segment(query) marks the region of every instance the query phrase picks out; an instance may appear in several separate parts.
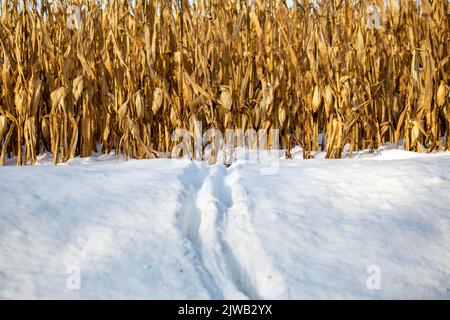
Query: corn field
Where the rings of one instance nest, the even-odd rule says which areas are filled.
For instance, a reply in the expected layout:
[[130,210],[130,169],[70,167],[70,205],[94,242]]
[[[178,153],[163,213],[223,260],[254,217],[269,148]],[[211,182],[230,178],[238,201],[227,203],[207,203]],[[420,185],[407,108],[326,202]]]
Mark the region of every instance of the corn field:
[[[422,1],[419,7],[415,1],[347,1],[341,0],[295,1],[293,6],[279,0],[201,0],[72,1],[82,7],[80,28],[68,28],[67,21],[71,13],[69,1],[31,1],[3,0],[0,27],[0,131],[1,163],[8,157],[17,156],[17,165],[34,164],[40,152],[51,151],[56,164],[77,156],[88,157],[101,145],[103,154],[112,152],[137,159],[163,156],[173,148],[171,133],[179,127],[194,133],[196,122],[201,121],[203,128],[228,129],[280,129],[280,145],[288,151],[294,145],[302,146],[304,158],[311,158],[311,151],[324,150],[328,158],[340,158],[345,145],[350,145],[350,153],[363,149],[375,149],[386,142],[402,142],[405,149],[418,152],[450,149],[450,4],[448,0]],[[381,28],[368,28],[366,7],[374,2],[381,10]]]

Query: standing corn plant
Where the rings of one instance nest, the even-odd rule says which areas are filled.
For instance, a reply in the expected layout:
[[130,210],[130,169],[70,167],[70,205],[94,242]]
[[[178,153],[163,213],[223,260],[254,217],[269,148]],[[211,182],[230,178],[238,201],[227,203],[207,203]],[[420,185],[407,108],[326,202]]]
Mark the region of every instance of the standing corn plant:
[[[293,144],[301,144],[305,158],[310,158],[314,150],[325,149],[327,158],[339,158],[347,144],[351,154],[359,149],[376,148],[386,142],[402,143],[406,150],[417,151],[450,150],[450,106],[449,102],[450,70],[450,6],[448,0],[422,1],[420,7],[413,1],[375,1],[376,11],[372,1],[345,1],[341,0],[295,1],[293,6],[287,6],[285,1],[204,0],[66,1],[30,1],[5,0],[1,9],[0,34],[0,137],[1,163],[8,157],[17,156],[17,165],[34,163],[41,152],[52,151],[55,163],[78,156],[87,157],[101,145],[104,153],[112,151],[134,158],[152,158],[168,153],[177,141],[172,141],[171,134],[175,129],[185,128],[194,136],[200,121],[204,129],[280,129],[280,144],[289,151]],[[67,25],[73,17],[73,6],[79,7],[79,25]],[[372,22],[374,11],[379,21]]]

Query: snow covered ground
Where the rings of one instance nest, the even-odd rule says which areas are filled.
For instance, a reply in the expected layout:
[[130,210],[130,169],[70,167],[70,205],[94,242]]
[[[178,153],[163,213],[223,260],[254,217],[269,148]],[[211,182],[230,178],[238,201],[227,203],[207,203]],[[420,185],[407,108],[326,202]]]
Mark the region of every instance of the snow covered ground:
[[[184,160],[157,159],[125,162],[110,156],[76,159],[58,166],[48,165],[48,157],[43,157],[37,166],[18,167],[8,166],[0,168],[0,299],[64,298],[73,299],[99,298],[178,299],[315,299],[359,298],[368,299],[391,298],[450,298],[450,153],[416,154],[385,147],[374,154],[358,153],[352,159],[326,160],[319,154],[312,160],[281,160],[277,174],[261,175],[260,165],[239,161],[228,167]],[[302,153],[297,148],[294,159]]]

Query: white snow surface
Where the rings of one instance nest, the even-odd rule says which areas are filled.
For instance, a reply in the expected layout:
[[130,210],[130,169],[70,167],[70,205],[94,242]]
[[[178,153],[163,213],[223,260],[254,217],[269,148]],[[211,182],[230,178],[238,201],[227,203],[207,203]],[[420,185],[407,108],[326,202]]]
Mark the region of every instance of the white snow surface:
[[[109,155],[73,160],[61,165],[49,165],[49,155],[41,157],[39,165],[22,167],[8,166],[0,168],[0,298],[5,299],[123,299],[432,299],[450,299],[450,153],[419,154],[384,147],[375,153],[359,152],[350,159],[326,160],[321,152],[312,160],[300,160],[301,149],[293,149],[293,159],[280,159],[278,173],[262,176],[260,165],[238,160],[228,167],[193,161],[164,159],[124,161]],[[366,285],[375,276],[367,271],[378,269],[379,290]],[[75,289],[70,284],[79,270],[80,287]]]

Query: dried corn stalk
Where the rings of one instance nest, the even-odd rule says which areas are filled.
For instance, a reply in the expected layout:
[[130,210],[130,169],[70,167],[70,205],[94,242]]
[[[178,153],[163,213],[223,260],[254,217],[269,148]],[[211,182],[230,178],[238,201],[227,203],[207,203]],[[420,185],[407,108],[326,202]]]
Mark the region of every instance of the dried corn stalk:
[[[74,1],[75,5],[84,3],[79,29],[67,27],[68,10],[58,2],[43,0],[41,7],[30,1],[4,1],[0,23],[0,131],[1,163],[6,155],[17,156],[19,164],[35,163],[37,154],[45,150],[53,151],[55,163],[77,156],[88,156],[102,143],[104,152],[115,151],[131,158],[148,158],[171,150],[175,142],[170,139],[173,130],[185,127],[194,137],[197,133],[192,121],[201,123],[203,129],[280,129],[280,146],[289,149],[293,143],[301,143],[307,159],[320,142],[330,158],[340,158],[345,145],[350,144],[351,152],[366,148],[375,148],[385,142],[403,142],[404,148],[414,151],[450,149],[450,109],[449,100],[450,72],[450,3],[446,0],[436,0],[419,10],[411,0],[397,6],[395,2],[376,1],[382,14],[380,30],[367,25],[367,7],[372,1],[301,1],[301,6],[288,7],[280,0],[262,1],[218,0],[189,2],[184,0],[103,1]],[[317,141],[320,132],[324,141]]]

